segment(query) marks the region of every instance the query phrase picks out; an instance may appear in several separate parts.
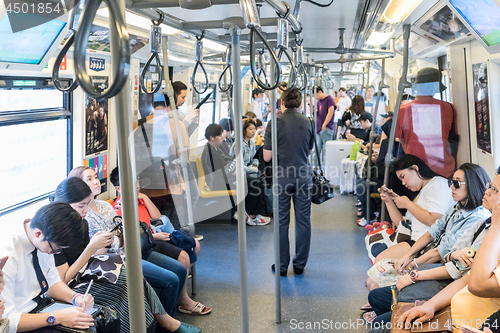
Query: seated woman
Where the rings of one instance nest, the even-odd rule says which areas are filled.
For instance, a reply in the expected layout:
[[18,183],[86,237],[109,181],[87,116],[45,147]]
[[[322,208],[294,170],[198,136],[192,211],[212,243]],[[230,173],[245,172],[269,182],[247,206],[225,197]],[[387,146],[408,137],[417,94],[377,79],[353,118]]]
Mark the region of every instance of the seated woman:
[[[406,196],[391,195],[387,192],[380,189],[381,198],[385,203],[394,227],[398,227],[400,223],[404,223],[403,226],[411,229],[411,239],[406,240],[390,247],[381,253],[376,258],[375,263],[385,258],[400,259],[419,238],[427,232],[432,224],[443,216],[454,203],[450,188],[448,187],[447,180],[433,172],[421,159],[413,155],[407,154],[397,161],[395,167],[395,171],[397,176],[405,187],[414,192],[419,192],[418,196],[412,201]],[[404,217],[398,209],[406,209],[407,211]]]
[[[397,287],[400,291],[405,287],[415,285],[422,281],[456,279],[461,278],[468,270],[463,270],[462,274],[457,275],[448,272],[450,266],[454,266],[453,262],[445,266],[440,265],[430,269],[414,269],[440,260],[444,263],[449,258],[448,254],[458,237],[467,236],[476,232],[475,224],[482,222],[490,216],[490,212],[481,205],[483,196],[485,192],[489,178],[483,168],[474,164],[466,163],[455,172],[452,183],[453,197],[457,204],[451,208],[444,216],[431,226],[430,230],[423,235],[402,258],[396,261],[395,268],[401,270],[412,269],[411,273],[405,275],[398,280]],[[392,295],[390,287],[373,289],[369,295],[369,301],[378,316],[390,312]],[[448,282],[443,282],[425,286],[432,286],[425,289],[425,293],[421,294],[419,299],[429,299],[437,290]],[[419,257],[412,260],[410,258],[425,249],[429,244],[433,247]],[[389,315],[384,315],[376,321],[388,320]],[[414,294],[414,292],[405,290],[404,297],[409,294]],[[466,245],[471,246],[472,242]]]
[[361,114],[365,112],[365,102],[363,96],[357,95],[352,99],[352,103],[349,109],[345,111],[341,119],[338,123],[338,137],[346,138],[348,134],[352,135],[356,138],[363,138],[366,134],[366,130],[362,128],[359,118]]
[[245,207],[247,214],[246,221],[247,225],[253,226],[256,225],[267,225],[270,221],[270,219],[262,216],[258,214],[265,212],[265,185],[259,177],[259,171],[258,167],[259,163],[258,159],[255,159],[256,150],[254,137],[256,132],[256,124],[251,120],[245,120],[243,126],[243,142],[242,147],[244,168],[247,176],[248,194],[245,200]]
[[[84,272],[93,255],[106,252],[106,247],[111,245],[114,240],[114,234],[110,232],[99,231],[90,239],[87,232],[81,244],[63,249],[61,253],[55,255],[56,266],[62,281],[73,286],[74,291],[84,293],[87,288],[90,279],[94,279],[93,290],[94,300],[96,304],[109,307],[119,313],[120,323],[120,333],[130,332],[129,315],[125,266],[121,266],[121,269],[116,280],[110,281],[104,278],[97,279],[79,273]],[[197,328],[187,324],[181,323],[167,314],[153,289],[147,282],[143,280],[144,288],[144,295],[146,323],[149,328],[156,318],[161,327],[176,332],[202,332]],[[55,192],[54,200],[67,203],[81,215],[82,219],[87,214],[89,203],[92,199],[93,195],[87,184],[77,177],[71,177],[60,183]],[[88,229],[88,222],[84,219],[85,228]]]
[[[150,251],[142,261],[144,278],[154,287],[161,290],[159,297],[164,307],[168,314],[173,315],[178,300],[179,304],[179,311],[185,313],[201,315],[210,313],[211,309],[198,302],[195,302],[188,296],[184,286],[186,279],[187,271],[181,263],[161,253],[154,251]],[[90,238],[99,231],[107,231],[112,229],[115,225],[112,219],[117,215],[112,206],[105,201],[95,199],[101,192],[100,182],[94,170],[84,166],[73,168],[68,177],[75,176],[83,180],[90,187],[92,194],[89,204],[89,209],[85,218],[88,222],[89,226],[89,232]]]

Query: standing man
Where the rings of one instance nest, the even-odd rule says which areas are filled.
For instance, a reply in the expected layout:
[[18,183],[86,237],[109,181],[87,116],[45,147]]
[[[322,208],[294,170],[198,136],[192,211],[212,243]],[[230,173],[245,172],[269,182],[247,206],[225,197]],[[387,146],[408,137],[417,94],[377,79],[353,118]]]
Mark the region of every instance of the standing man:
[[[86,329],[94,325],[92,316],[85,313],[84,309],[92,309],[94,302],[93,298],[89,293],[86,297],[73,291],[62,281],[56,268],[53,254],[60,253],[62,248],[77,244],[82,240],[84,232],[84,225],[79,213],[68,204],[58,202],[47,205],[39,209],[31,220],[19,221],[2,230],[0,238],[0,254],[10,257],[3,269],[3,278],[6,284],[1,296],[5,301],[5,312],[2,316],[10,321],[9,333],[36,330],[46,327],[60,324],[71,328]],[[33,309],[47,301],[46,296],[75,306],[48,313],[30,313]]]
[[374,98],[374,88],[373,86],[369,86],[366,91],[365,104],[365,111],[370,112],[368,113],[373,113],[373,111],[375,104],[376,100]]
[[252,94],[253,102],[248,106],[247,113],[249,112],[253,112],[257,117],[257,119],[264,120],[270,112],[266,110],[264,102],[264,90],[263,90],[259,88],[255,88],[254,90],[253,88]]
[[344,113],[351,105],[352,101],[351,100],[347,95],[347,93],[346,88],[342,87],[339,90],[339,95],[337,104],[338,108],[339,109],[335,112],[334,121],[335,131],[334,136],[337,140],[341,138],[340,134],[340,130],[338,128],[338,124],[339,120],[341,120]]
[[[286,276],[290,261],[289,234],[291,200],[293,199],[295,222],[295,256],[293,260],[294,273],[298,275],[302,274],[308,259],[311,239],[311,224],[310,220],[311,204],[311,192],[312,184],[311,169],[308,158],[314,145],[314,125],[308,118],[301,114],[299,110],[302,100],[302,95],[298,88],[294,88],[283,93],[281,97],[286,109],[277,120],[277,141],[278,147],[272,147],[272,127],[270,122],[267,127],[263,150],[263,159],[268,163],[272,157],[272,149],[278,149],[278,169],[279,204],[280,264],[279,271],[281,276]],[[271,269],[276,269],[274,264]]]
[[[334,114],[336,106],[334,99],[330,96],[325,94],[322,87],[318,86],[316,87],[317,109],[316,139],[317,140],[318,152],[315,153],[322,157],[326,141],[333,139],[334,135]],[[315,163],[317,163],[317,159],[315,159]]]

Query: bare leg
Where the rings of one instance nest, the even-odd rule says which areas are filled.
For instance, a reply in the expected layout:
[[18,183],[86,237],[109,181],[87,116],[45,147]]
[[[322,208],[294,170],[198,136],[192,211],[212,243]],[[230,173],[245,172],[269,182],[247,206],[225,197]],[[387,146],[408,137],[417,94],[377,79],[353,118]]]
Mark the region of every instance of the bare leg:
[[379,287],[369,276],[366,282],[366,286],[368,290],[369,291],[373,291],[371,290],[375,289]]
[[[187,309],[193,309],[196,304],[196,302],[194,301],[188,296],[187,291],[187,287],[188,275],[190,274],[186,274],[186,279],[179,302],[182,308]],[[189,273],[191,265],[189,255],[184,251],[182,251],[179,256],[177,260],[185,267],[188,273]]]
[[385,250],[378,255],[375,259],[375,263],[379,262],[380,260],[388,258],[393,259],[400,259],[403,255],[409,251],[410,247],[408,243],[404,242],[402,242],[394,245]]
[[167,314],[154,314],[155,319],[156,319],[160,326],[172,332],[176,330],[180,327],[181,323],[181,322],[173,318]]
[[200,251],[200,244],[198,240],[195,240],[196,243],[195,250],[196,255],[198,256]]

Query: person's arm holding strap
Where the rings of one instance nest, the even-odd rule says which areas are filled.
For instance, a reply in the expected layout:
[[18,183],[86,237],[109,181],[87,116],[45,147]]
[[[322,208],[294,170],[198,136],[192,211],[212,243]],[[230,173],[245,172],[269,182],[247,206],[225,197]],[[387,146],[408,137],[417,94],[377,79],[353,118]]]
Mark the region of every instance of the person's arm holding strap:
[[471,293],[479,297],[494,298],[500,298],[500,290],[499,281],[495,272],[495,271],[499,265],[498,261],[500,253],[500,242],[498,241],[500,237],[500,205],[498,205],[493,208],[491,219],[491,225],[474,258],[474,262],[471,267],[470,275],[469,290]]

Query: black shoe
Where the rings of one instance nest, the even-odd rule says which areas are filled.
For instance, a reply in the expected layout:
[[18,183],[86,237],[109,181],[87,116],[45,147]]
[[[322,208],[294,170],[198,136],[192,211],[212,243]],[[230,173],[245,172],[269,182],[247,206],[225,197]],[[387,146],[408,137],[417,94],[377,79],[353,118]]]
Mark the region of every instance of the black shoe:
[[[285,272],[280,272],[280,276],[286,276],[287,274],[286,270]],[[275,265],[274,263],[271,267],[273,272],[275,272]]]
[[300,268],[293,266],[294,273],[295,275],[299,275],[303,274],[304,268]]

